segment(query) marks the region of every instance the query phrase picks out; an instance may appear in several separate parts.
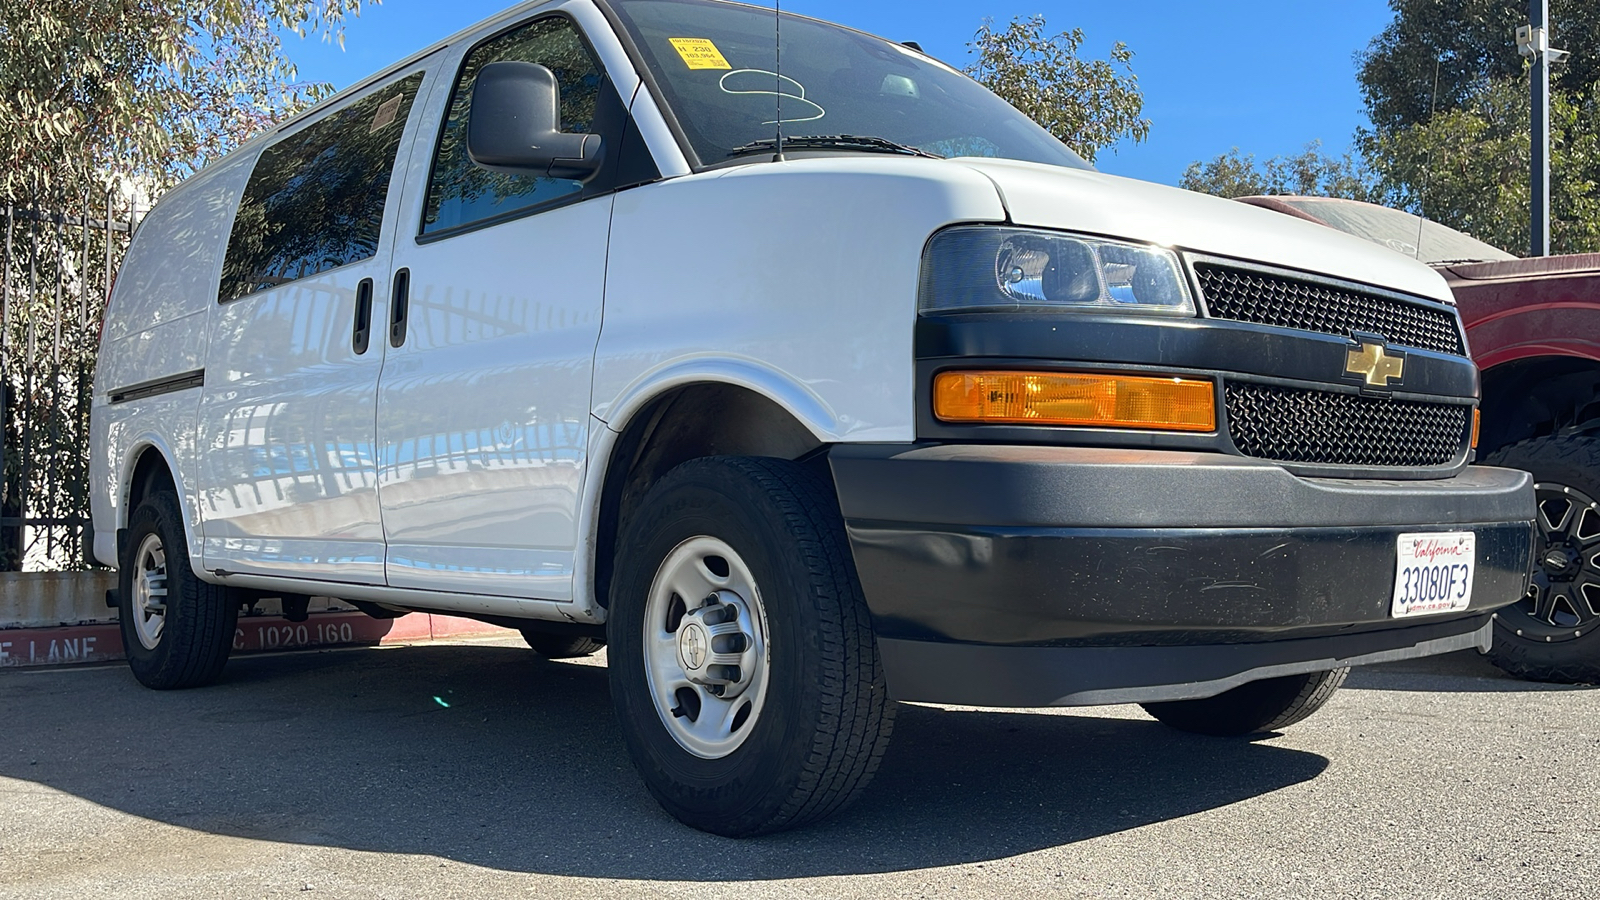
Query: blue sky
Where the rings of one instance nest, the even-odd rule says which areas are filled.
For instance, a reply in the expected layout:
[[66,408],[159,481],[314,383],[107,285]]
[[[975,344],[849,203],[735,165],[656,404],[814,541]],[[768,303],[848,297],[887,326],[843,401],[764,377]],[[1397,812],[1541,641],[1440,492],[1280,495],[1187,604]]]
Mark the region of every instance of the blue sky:
[[[1003,23],[1018,15],[1045,14],[1052,33],[1080,26],[1086,33],[1083,55],[1103,58],[1117,39],[1129,45],[1152,125],[1150,139],[1139,145],[1125,144],[1098,159],[1102,171],[1174,184],[1190,161],[1211,158],[1236,146],[1261,158],[1296,151],[1317,138],[1331,151],[1345,150],[1356,127],[1365,122],[1353,58],[1393,17],[1385,0],[1129,0],[1108,3],[1061,0],[783,0],[784,9],[838,22],[896,40],[916,40],[930,53],[958,67],[969,63],[966,44],[984,17]],[[344,87],[429,44],[512,5],[504,0],[386,0],[346,26],[345,49],[288,35],[285,48],[304,78]]]

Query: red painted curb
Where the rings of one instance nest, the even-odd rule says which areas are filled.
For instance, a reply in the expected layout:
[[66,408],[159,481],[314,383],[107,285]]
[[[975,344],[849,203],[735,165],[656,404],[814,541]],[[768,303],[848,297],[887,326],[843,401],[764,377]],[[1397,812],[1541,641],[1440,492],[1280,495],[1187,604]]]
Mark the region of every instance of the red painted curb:
[[[517,633],[512,630],[464,618],[417,613],[390,620],[378,620],[358,612],[313,613],[305,622],[295,623],[276,615],[240,617],[235,633],[233,653],[251,653],[338,646],[411,643],[472,634]],[[125,655],[118,623],[0,631],[0,668],[88,663],[121,660]]]

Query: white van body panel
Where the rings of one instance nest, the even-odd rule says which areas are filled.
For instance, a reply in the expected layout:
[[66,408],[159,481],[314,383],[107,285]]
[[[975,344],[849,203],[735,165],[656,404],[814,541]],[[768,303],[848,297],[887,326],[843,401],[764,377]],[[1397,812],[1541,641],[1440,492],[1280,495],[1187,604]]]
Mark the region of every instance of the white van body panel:
[[698,366],[707,381],[728,380],[730,370],[768,386],[760,391],[790,411],[822,441],[906,441],[914,434],[913,332],[922,249],[932,233],[951,222],[1002,222],[1006,213],[991,182],[966,167],[929,159],[844,157],[803,160],[711,171],[620,193],[616,198],[607,275],[606,314],[595,361],[594,415],[620,431],[629,413],[662,390],[687,381]]
[[383,527],[388,539],[388,583],[393,586],[558,600],[571,598],[578,501],[585,470],[593,351],[601,327],[606,244],[613,198],[600,197],[431,243],[402,247],[393,264],[411,270],[409,331],[402,347],[389,348],[378,398],[378,457]]
[[600,329],[612,196],[604,196],[432,240],[415,236],[425,208],[436,133],[464,58],[483,39],[557,9],[570,15],[584,33],[624,103],[638,94],[639,78],[603,15],[586,0],[527,10],[512,23],[504,16],[460,36],[441,62],[442,76],[423,113],[433,130],[420,135],[404,175],[415,187],[402,201],[392,268],[410,272],[409,331],[401,347],[388,347],[378,394],[377,437],[379,495],[386,542],[386,581],[391,588],[493,597],[491,609],[505,615],[539,615],[542,601],[570,602],[578,540],[578,505],[587,463],[593,349]]
[[1148,242],[1189,251],[1226,256],[1355,280],[1448,303],[1454,302],[1445,279],[1429,266],[1367,241],[1340,233],[1331,235],[1325,227],[1266,210],[1186,190],[1087,170],[1075,170],[1017,161],[962,159],[963,163],[993,179],[1003,196],[1012,221],[1019,225],[1045,227]]
[[[374,320],[384,312],[376,300],[390,289],[390,253],[406,182],[403,175],[438,59],[402,70],[379,84],[387,87],[423,73],[399,142],[377,245],[373,256],[219,304],[213,286],[207,377],[200,403],[198,430],[201,447],[198,502],[205,524],[204,569],[380,585],[384,583],[384,538],[377,493],[377,463],[373,447],[379,375],[387,346],[380,329],[363,354],[352,348],[357,292],[362,279],[373,279]],[[368,94],[326,108],[324,116],[335,114]]]
[[164,454],[184,500],[187,537],[192,558],[199,559],[202,533],[194,498],[198,455],[193,420],[199,391],[192,389],[111,404],[112,391],[205,368],[206,326],[234,210],[253,162],[253,154],[239,154],[169,191],[138,226],[110,297],[92,398],[90,484],[102,486],[91,494],[91,513],[95,528],[94,556],[105,565],[116,565],[115,530],[126,526],[129,480],[140,453],[152,445]]

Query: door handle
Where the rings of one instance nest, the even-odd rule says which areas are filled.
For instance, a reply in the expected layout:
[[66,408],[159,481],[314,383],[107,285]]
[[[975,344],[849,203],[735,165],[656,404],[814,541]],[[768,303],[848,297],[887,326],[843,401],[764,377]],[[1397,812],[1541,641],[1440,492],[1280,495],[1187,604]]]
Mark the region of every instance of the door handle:
[[405,342],[408,310],[409,288],[409,269],[401,268],[394,273],[390,318],[389,338],[391,347],[399,348]]
[[352,337],[352,348],[355,354],[362,355],[368,350],[370,340],[374,283],[371,278],[366,278],[359,283],[356,295],[356,304]]

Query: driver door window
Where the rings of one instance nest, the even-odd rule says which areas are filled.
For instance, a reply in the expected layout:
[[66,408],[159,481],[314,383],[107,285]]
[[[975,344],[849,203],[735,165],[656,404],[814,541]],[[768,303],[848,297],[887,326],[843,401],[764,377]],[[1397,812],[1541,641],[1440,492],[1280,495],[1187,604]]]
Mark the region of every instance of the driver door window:
[[496,172],[476,166],[468,156],[466,144],[468,116],[475,77],[486,64],[503,61],[531,62],[549,68],[559,80],[562,131],[572,133],[597,133],[596,118],[604,79],[594,55],[569,18],[555,16],[539,20],[493,38],[474,48],[466,57],[454,87],[433,164],[421,231],[424,236],[447,232],[487,220],[510,217],[525,210],[581,194],[586,187],[581,181]]

